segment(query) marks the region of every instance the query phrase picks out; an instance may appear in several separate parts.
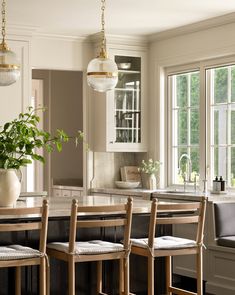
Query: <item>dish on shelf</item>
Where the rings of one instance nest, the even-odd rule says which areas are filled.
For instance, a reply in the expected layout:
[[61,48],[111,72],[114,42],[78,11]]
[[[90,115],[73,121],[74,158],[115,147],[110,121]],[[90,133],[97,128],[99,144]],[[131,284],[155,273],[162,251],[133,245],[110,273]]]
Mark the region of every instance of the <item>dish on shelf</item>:
[[211,194],[223,194],[224,195],[228,193],[227,191],[215,191],[211,190],[211,192],[210,190]]
[[126,69],[124,70],[129,69],[131,68],[131,63],[125,62],[127,63],[118,63],[117,65],[119,69]]
[[140,182],[132,181],[115,181],[116,186],[119,188],[127,188],[125,189],[137,188],[140,184]]

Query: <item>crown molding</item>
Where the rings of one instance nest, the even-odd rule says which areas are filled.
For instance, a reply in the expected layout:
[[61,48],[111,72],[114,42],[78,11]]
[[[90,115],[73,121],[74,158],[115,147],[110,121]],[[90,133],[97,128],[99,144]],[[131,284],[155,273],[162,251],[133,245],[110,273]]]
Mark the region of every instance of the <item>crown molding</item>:
[[[148,37],[144,36],[139,36],[121,35],[117,35],[107,34],[105,35],[107,44],[119,44],[131,46],[136,46],[147,47],[149,42]],[[102,35],[101,32],[100,32],[87,36],[87,41],[94,43],[98,43],[102,39]]]
[[181,35],[192,33],[202,30],[204,30],[224,25],[228,24],[233,23],[235,22],[235,12],[216,17],[205,20],[187,25],[157,33],[151,35],[147,35],[150,42],[154,41],[158,41],[175,37]]
[[53,34],[47,33],[40,33],[38,32],[33,35],[34,38],[40,38],[54,40],[68,41],[79,42],[77,41],[82,42],[86,41],[87,36],[76,36],[70,35],[72,36],[66,35]]
[[36,26],[23,25],[15,24],[8,24],[7,29],[7,35],[16,36],[24,36],[37,38],[41,38],[59,40],[76,41],[80,41],[82,42],[86,40],[87,36],[83,36],[67,35],[60,34],[46,33],[40,32],[40,28]]
[[34,26],[24,25],[14,24],[10,23],[12,24],[8,24],[6,30],[7,30],[7,34],[11,35],[15,35],[19,36],[20,35],[30,37],[38,30],[38,27]]

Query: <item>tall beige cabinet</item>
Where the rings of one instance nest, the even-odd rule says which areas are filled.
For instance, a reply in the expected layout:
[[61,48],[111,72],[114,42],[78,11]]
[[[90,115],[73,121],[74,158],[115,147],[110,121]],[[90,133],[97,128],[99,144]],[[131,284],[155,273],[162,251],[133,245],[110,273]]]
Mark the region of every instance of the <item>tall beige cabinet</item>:
[[[40,79],[44,81],[43,99],[43,103],[46,108],[46,111],[44,115],[44,128],[54,134],[57,129],[62,129],[70,136],[75,136],[79,130],[83,131],[83,99],[82,86],[83,80],[81,71],[49,70],[33,70],[33,79]],[[76,147],[75,142],[72,138],[68,143],[64,144],[61,152],[54,151],[53,153],[49,154],[45,153],[46,158],[46,165],[44,165],[44,188],[50,195],[65,196],[74,195],[73,191],[77,192],[77,187],[79,187],[79,191],[82,190],[83,184],[83,145],[81,144]]]
[[146,123],[147,85],[147,46],[144,44],[132,44],[131,42],[119,44],[112,44],[110,40],[107,47],[109,57],[115,61],[118,67],[118,82],[115,89],[104,94],[96,93],[93,103],[94,133],[94,151],[105,152],[143,152],[147,151],[147,128]]

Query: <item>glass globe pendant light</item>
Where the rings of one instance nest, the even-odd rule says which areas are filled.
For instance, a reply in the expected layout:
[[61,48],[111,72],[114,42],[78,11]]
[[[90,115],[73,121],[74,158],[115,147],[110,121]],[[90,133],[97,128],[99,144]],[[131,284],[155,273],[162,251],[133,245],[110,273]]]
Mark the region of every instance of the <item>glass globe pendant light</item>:
[[118,69],[116,63],[112,60],[108,58],[106,50],[105,30],[104,27],[105,23],[104,19],[105,1],[106,0],[101,0],[102,5],[101,8],[102,12],[101,19],[102,27],[101,31],[102,35],[102,42],[99,56],[96,58],[90,61],[87,68],[87,81],[89,86],[95,90],[101,92],[106,92],[106,91],[114,89],[117,83],[118,79]]
[[6,22],[5,15],[5,8],[6,4],[5,0],[3,0],[2,3],[2,41],[0,45],[0,86],[7,86],[12,84],[16,82],[16,81],[20,76],[20,67],[15,53],[9,49],[9,48],[6,43],[5,38],[6,33],[5,32],[5,26]]

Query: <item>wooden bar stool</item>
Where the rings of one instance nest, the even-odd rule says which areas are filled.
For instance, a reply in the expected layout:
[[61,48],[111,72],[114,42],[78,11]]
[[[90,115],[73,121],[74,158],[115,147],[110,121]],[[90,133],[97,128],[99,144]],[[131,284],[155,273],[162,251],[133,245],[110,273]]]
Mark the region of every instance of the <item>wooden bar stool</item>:
[[[47,251],[48,255],[67,262],[68,264],[68,285],[69,295],[75,295],[75,264],[81,262],[97,261],[97,294],[104,294],[102,288],[102,261],[109,260],[119,260],[120,275],[119,280],[119,294],[129,295],[129,264],[130,242],[130,236],[132,217],[132,199],[129,197],[127,204],[100,206],[83,206],[79,207],[77,199],[72,201],[70,224],[70,229],[69,242],[65,243],[58,243],[56,242],[47,244]],[[123,236],[123,243],[117,243],[100,240],[84,241],[76,241],[76,235],[80,228],[105,228],[107,227],[124,227]],[[87,219],[77,220],[78,214],[84,215],[85,212]]]
[[[180,295],[203,295],[202,279],[203,281],[202,266],[203,261],[202,256],[203,236],[205,217],[206,203],[206,199],[203,197],[200,202],[171,204],[159,204],[155,198],[152,202],[148,238],[144,239],[131,239],[132,246],[131,251],[132,254],[144,256],[148,259],[148,295],[154,295],[154,259],[157,257],[166,257],[166,294],[169,295],[175,294]],[[197,293],[191,292],[178,288],[172,286],[172,272],[171,257],[178,255],[192,255],[190,254],[196,255],[197,269],[196,267],[197,277]],[[191,240],[178,237],[168,236],[155,237],[155,233],[156,225],[161,224],[188,224],[191,223],[197,223],[197,229],[195,235],[195,240]],[[158,213],[167,212],[170,213],[164,216]]]
[[[9,221],[4,221],[4,223],[0,223],[0,232],[8,232],[40,230],[39,250],[21,245],[17,244],[0,246],[0,267],[3,268],[12,267],[16,267],[15,290],[16,295],[21,295],[21,266],[28,266],[39,265],[40,269],[40,295],[45,295],[47,292],[47,280],[46,276],[47,272],[46,246],[46,242],[48,222],[48,202],[44,199],[42,207],[22,208],[12,208],[0,207],[0,216],[8,216],[10,217]],[[29,221],[23,221],[25,217],[30,217],[35,218],[35,221],[31,220]],[[14,218],[18,221],[14,222],[13,222]],[[22,223],[18,220],[22,218]]]

